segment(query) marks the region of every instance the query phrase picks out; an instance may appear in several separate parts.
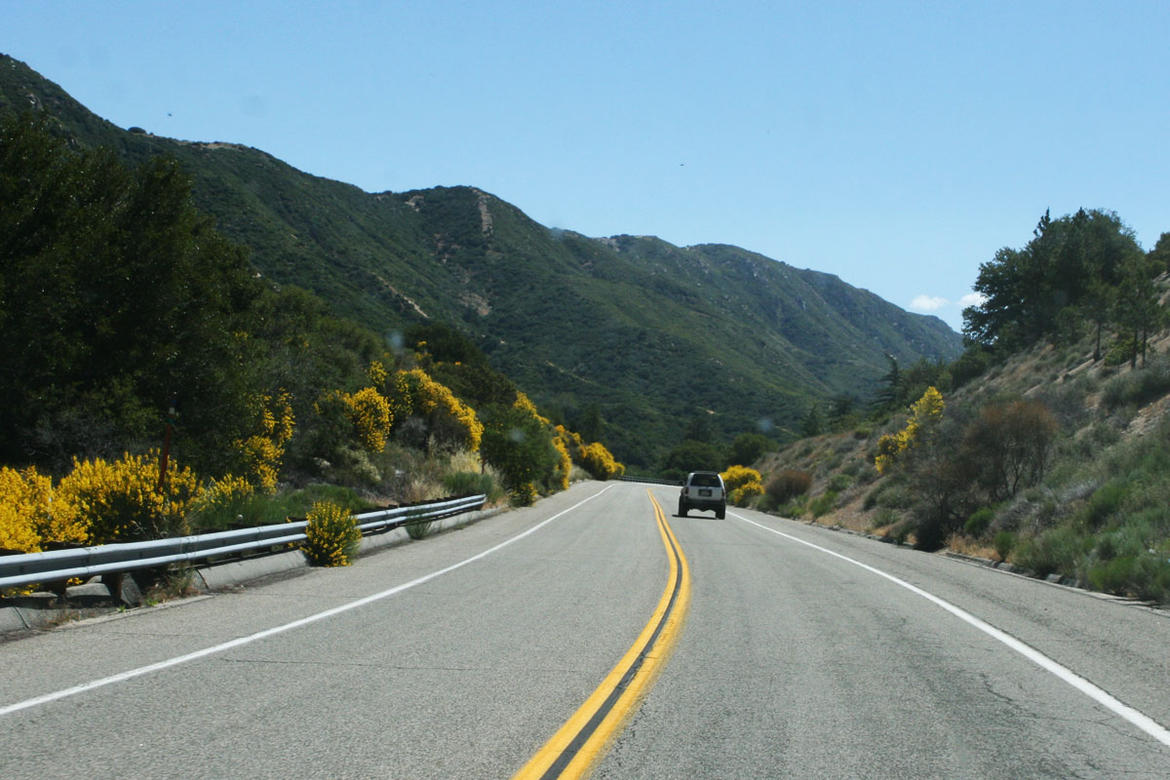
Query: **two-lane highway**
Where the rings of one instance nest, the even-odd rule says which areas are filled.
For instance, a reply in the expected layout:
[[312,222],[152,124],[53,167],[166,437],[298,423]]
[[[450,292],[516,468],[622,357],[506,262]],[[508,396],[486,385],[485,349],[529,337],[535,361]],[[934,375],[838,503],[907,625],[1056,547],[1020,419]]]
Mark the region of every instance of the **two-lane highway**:
[[[622,701],[627,715],[595,769],[598,777],[1167,776],[1170,750],[1156,735],[1170,719],[1167,679],[1170,621],[1162,614],[974,566],[746,511],[674,517],[675,489],[587,482],[528,508],[360,559],[347,570],[318,570],[168,607],[137,611],[0,645],[0,777],[74,776],[509,777],[534,758],[656,630],[672,641],[649,649],[659,662],[644,689]],[[1053,671],[1065,668],[1155,725],[1150,731]],[[684,563],[688,606],[666,628],[666,604],[682,590]],[[1007,640],[1018,640],[1055,665],[1047,669]],[[650,496],[669,511],[660,517]]]
[[592,692],[643,629],[662,594],[669,568],[653,509],[644,489],[594,484],[577,486],[530,509],[511,512],[454,532],[361,559],[347,570],[322,570],[166,609],[148,610],[0,645],[0,708],[213,649],[211,654],[0,715],[0,777],[84,776],[393,777],[505,777],[514,773]]
[[[722,522],[707,514],[670,520],[691,563],[694,595],[687,627],[669,666],[597,773],[597,777],[1059,777],[1170,776],[1170,738],[1160,724],[1170,723],[1167,663],[1170,658],[1170,621],[1164,614],[949,559],[733,508]],[[1010,645],[1012,640],[1094,684],[1154,720],[1153,735]],[[1007,634],[997,638],[959,614],[994,623]]]

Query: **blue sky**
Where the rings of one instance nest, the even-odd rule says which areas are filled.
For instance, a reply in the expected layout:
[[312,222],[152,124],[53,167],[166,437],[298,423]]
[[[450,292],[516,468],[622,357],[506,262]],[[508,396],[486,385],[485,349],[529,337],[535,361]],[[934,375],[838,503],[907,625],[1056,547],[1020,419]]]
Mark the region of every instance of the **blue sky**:
[[1083,207],[1115,210],[1149,250],[1170,221],[1170,2],[1029,2],[512,2],[71,2],[0,0],[0,50],[27,63],[105,119],[181,139],[240,143],[262,149],[309,173],[352,183],[370,192],[462,184],[478,186],[514,204],[543,224],[592,235],[649,234],[680,244],[733,243],[800,267],[829,272],[909,310],[935,313],[956,328],[979,266],[1003,246],[1022,246],[1045,208],[1056,217]]

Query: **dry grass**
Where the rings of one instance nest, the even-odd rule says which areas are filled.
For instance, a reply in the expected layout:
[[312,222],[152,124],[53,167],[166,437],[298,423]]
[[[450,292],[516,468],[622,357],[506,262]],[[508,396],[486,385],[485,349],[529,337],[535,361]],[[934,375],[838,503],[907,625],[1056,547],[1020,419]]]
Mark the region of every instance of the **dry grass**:
[[999,556],[994,547],[961,534],[951,534],[946,543],[946,548],[951,551],[972,557],[993,560],[999,560]]

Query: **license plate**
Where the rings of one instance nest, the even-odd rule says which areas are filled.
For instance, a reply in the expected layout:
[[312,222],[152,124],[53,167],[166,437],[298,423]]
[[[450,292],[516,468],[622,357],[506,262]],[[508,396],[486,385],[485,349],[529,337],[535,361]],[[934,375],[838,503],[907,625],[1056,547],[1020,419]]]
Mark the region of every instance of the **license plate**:
[[703,488],[699,490],[699,495],[702,496],[708,497],[712,495],[712,490],[708,488]]

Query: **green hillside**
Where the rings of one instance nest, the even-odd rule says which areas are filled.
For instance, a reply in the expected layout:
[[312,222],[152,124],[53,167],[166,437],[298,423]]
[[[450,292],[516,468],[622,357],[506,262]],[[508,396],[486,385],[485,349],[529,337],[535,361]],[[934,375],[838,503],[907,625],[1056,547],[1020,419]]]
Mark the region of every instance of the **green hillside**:
[[272,284],[303,286],[326,299],[336,312],[388,336],[421,322],[446,322],[463,331],[539,405],[578,428],[585,415],[600,411],[600,438],[634,468],[653,469],[664,452],[680,441],[689,420],[704,419],[720,441],[761,428],[779,440],[787,438],[813,401],[866,392],[888,370],[887,354],[908,365],[921,358],[948,360],[959,354],[960,338],[937,318],[913,315],[829,275],[796,268],[735,247],[712,245],[680,248],[655,238],[622,236],[598,239],[540,226],[511,205],[470,186],[373,195],[347,184],[307,175],[261,151],[233,144],[184,142],[155,136],[139,128],[121,129],[97,117],[24,64],[0,54],[0,115],[34,110],[52,117],[60,132],[86,146],[105,145],[133,164],[157,155],[173,156],[192,175],[197,206],[216,217],[219,231],[251,248],[251,262]]

